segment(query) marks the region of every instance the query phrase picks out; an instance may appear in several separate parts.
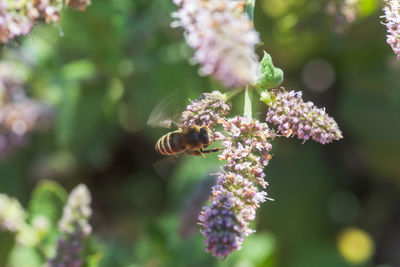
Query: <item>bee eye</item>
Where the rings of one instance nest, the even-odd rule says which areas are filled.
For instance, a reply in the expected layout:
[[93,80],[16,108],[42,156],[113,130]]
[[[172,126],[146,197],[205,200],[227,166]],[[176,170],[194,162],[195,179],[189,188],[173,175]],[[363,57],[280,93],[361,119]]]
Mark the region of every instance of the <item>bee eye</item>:
[[208,135],[208,132],[206,127],[202,127],[201,129],[200,127],[200,133],[203,135]]
[[200,139],[202,143],[207,144],[209,143],[209,139],[207,127],[204,127],[200,128]]

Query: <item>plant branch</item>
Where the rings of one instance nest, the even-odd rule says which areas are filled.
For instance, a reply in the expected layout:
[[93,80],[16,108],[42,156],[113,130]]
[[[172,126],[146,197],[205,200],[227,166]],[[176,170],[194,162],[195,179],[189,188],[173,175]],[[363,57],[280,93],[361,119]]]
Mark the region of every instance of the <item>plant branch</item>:
[[234,90],[227,92],[229,93],[224,94],[226,95],[226,97],[225,101],[229,101],[230,100],[237,95],[243,91],[241,88],[239,89]]
[[256,0],[246,0],[246,12],[253,23],[254,23],[254,12],[255,4]]

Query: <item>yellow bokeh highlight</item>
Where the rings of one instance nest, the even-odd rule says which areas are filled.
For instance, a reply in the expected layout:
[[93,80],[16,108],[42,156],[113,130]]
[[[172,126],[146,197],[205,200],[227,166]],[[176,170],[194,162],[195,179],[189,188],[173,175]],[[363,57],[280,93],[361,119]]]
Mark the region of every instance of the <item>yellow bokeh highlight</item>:
[[366,232],[360,229],[356,228],[347,228],[341,232],[338,238],[338,249],[341,255],[349,262],[354,264],[358,264],[363,263],[370,259],[374,252],[374,243],[370,235]]
[[263,0],[261,3],[261,7],[265,14],[266,13],[268,16],[273,17],[279,17],[287,13],[292,8],[295,6],[303,6],[304,8],[304,0]]

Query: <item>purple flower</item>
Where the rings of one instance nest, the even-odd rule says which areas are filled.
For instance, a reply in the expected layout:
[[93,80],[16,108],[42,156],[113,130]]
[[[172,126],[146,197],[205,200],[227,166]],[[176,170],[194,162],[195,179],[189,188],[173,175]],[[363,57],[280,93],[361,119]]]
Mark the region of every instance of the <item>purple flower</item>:
[[326,144],[342,138],[342,133],[334,119],[326,114],[325,110],[318,108],[311,102],[304,102],[302,99],[302,93],[293,91],[288,92],[279,92],[275,95],[276,99],[269,108],[266,120],[277,126],[279,131],[287,137],[297,135],[298,139],[308,140],[310,137],[314,140],[322,144]]
[[83,11],[91,4],[91,0],[65,0],[66,5],[69,6],[73,7],[73,8],[78,10]]
[[34,7],[38,10],[39,14],[39,17],[44,17],[46,23],[59,23],[60,19],[60,13],[62,8],[63,2],[63,0],[34,0],[33,3]]
[[250,234],[252,232],[246,232],[248,223],[242,220],[237,214],[233,212],[234,208],[230,199],[231,194],[219,194],[213,197],[211,207],[204,207],[203,210],[199,216],[199,220],[205,229],[202,232],[206,239],[206,252],[212,252],[212,256],[221,257],[225,257],[232,252],[241,248],[241,244],[244,240],[245,236]]
[[3,43],[18,36],[28,34],[33,26],[33,22],[19,9],[19,4],[11,1],[0,0],[0,42]]
[[26,96],[23,86],[25,79],[24,74],[18,71],[20,67],[12,62],[4,61],[0,63],[0,158],[4,157],[14,150],[15,147],[21,146],[30,132],[43,126],[51,122],[51,113],[49,107],[37,101]]
[[219,119],[228,114],[231,107],[229,103],[226,103],[227,99],[226,95],[221,93],[218,91],[214,91],[210,93],[204,93],[199,100],[192,100],[185,110],[182,114],[180,121],[181,121],[181,127],[189,127],[195,125],[203,126],[205,125],[211,127],[217,123]]
[[77,267],[82,266],[83,262],[81,258],[81,254],[83,250],[85,238],[91,233],[91,227],[88,222],[92,212],[90,207],[91,197],[89,191],[85,185],[81,184],[76,187],[70,194],[67,203],[64,208],[63,216],[59,223],[59,228],[63,236],[58,240],[55,257],[49,261],[49,265],[53,267],[66,266],[75,266]]
[[359,12],[359,4],[358,0],[351,0],[337,1],[333,0],[327,3],[326,9],[327,13],[336,16],[336,22],[339,23],[343,23],[345,22],[350,23],[354,22]]
[[263,201],[264,203],[267,198],[267,192],[260,191],[259,187],[265,188],[267,184],[264,180],[265,175],[262,170],[267,164],[271,157],[268,151],[272,148],[267,139],[273,137],[267,125],[256,120],[251,120],[240,117],[227,120],[221,119],[225,134],[223,143],[224,149],[219,159],[226,161],[222,171],[218,175],[217,185],[212,188],[211,207],[205,206],[199,216],[199,220],[203,227],[202,232],[206,239],[206,250],[218,257],[225,257],[233,251],[240,249],[245,237],[254,232],[249,226],[250,221],[255,219],[256,210]]
[[173,0],[179,7],[178,11],[171,15],[178,20],[171,25],[175,27],[181,26],[185,29],[186,33],[185,37],[187,42],[195,51],[194,60],[202,65],[201,70],[202,74],[207,75],[211,75],[228,87],[238,87],[255,83],[258,69],[257,57],[254,51],[254,47],[259,41],[258,33],[254,29],[252,24],[244,10],[244,1],[218,0]]
[[383,10],[384,10],[385,14],[383,17],[385,18],[385,22],[382,24],[386,25],[388,34],[387,37],[387,42],[392,48],[394,52],[397,56],[398,60],[400,60],[400,1],[398,0],[385,0],[386,4]]
[[66,5],[71,6],[76,9],[81,10],[85,10],[86,6],[90,4],[90,0],[28,0],[24,1],[8,0],[0,0],[0,43],[4,43],[21,35],[27,35],[31,30],[37,19],[44,18],[46,23],[58,23],[60,19],[60,14],[64,1]]

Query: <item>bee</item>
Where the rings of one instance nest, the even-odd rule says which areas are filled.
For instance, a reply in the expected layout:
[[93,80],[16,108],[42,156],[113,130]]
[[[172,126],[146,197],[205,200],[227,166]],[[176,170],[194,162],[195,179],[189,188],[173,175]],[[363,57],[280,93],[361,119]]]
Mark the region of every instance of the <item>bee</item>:
[[188,154],[205,157],[204,153],[218,152],[221,149],[216,148],[205,150],[211,143],[212,137],[212,133],[210,129],[206,126],[201,126],[195,125],[185,129],[180,129],[166,134],[161,137],[157,142],[155,146],[156,151],[164,155],[171,155],[178,154],[184,152]]
[[206,126],[195,125],[188,127],[180,127],[176,115],[179,113],[175,110],[173,113],[169,112],[172,107],[178,106],[170,101],[174,101],[175,97],[170,97],[159,103],[152,112],[148,120],[148,125],[155,127],[159,127],[170,128],[174,125],[178,126],[178,130],[170,132],[162,136],[156,143],[155,147],[156,151],[164,155],[174,155],[182,153],[205,157],[205,153],[217,152],[222,149],[216,148],[205,150],[212,142],[214,138],[212,131]]

